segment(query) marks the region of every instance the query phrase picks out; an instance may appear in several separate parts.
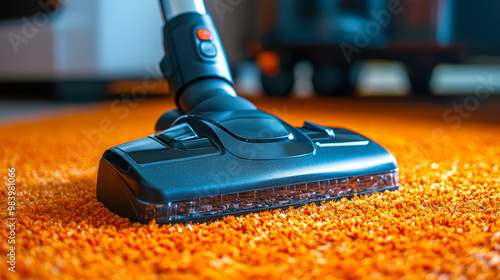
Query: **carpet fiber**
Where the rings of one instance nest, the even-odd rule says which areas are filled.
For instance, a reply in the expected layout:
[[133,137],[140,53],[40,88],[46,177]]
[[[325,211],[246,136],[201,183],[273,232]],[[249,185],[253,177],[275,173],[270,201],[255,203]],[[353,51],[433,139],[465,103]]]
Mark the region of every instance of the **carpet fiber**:
[[[1,279],[90,279],[103,278],[126,279],[169,279],[192,278],[221,279],[362,279],[411,278],[420,279],[500,279],[500,170],[500,127],[459,116],[452,120],[441,118],[446,108],[409,104],[397,106],[358,106],[356,100],[255,100],[259,107],[298,126],[307,120],[330,126],[346,127],[359,132],[383,145],[396,156],[400,167],[400,190],[315,206],[234,217],[208,224],[176,225],[134,224],[111,213],[96,199],[95,185],[99,160],[106,148],[152,134],[156,118],[173,104],[163,99],[140,101],[130,99],[67,110],[62,117],[0,128],[1,227],[0,272]],[[6,261],[11,245],[7,243],[10,233],[7,227],[8,168],[16,168],[15,176],[17,192],[15,240],[16,272],[10,272]]]

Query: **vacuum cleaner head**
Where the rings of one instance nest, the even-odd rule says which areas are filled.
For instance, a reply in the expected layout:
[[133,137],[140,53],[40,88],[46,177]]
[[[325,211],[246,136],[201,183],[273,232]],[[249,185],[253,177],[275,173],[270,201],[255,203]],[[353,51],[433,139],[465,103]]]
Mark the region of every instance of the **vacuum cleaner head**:
[[112,211],[131,220],[146,223],[154,219],[159,223],[196,222],[219,219],[227,215],[238,215],[252,212],[283,208],[388,190],[398,189],[398,170],[395,158],[387,151],[375,142],[349,130],[338,128],[330,128],[307,122],[300,128],[294,127],[275,117],[257,109],[248,101],[237,96],[232,86],[232,80],[224,50],[210,16],[206,14],[202,0],[161,0],[167,22],[164,31],[167,50],[161,65],[179,109],[166,112],[159,120],[156,126],[157,134],[111,148],[104,153],[99,166],[97,185],[97,197]]
[[110,209],[121,216],[145,223],[154,219],[159,223],[185,222],[190,221],[199,222],[221,218],[229,215],[289,207],[375,192],[398,189],[398,170],[394,157],[378,144],[360,135],[345,129],[324,127],[307,122],[300,128],[295,128],[276,118],[261,111],[246,111],[201,113],[180,116],[172,127],[151,136],[112,148],[105,152],[100,164],[98,182],[98,197]]

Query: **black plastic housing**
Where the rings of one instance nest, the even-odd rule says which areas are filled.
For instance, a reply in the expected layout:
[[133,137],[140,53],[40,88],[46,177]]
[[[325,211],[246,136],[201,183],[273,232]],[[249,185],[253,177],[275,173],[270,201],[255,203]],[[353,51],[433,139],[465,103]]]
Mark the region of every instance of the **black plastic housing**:
[[[101,160],[97,185],[97,197],[112,211],[131,220],[145,223],[154,218],[160,223],[197,222],[217,219],[224,216],[300,205],[377,191],[398,189],[397,174],[398,169],[395,158],[378,144],[356,133],[340,128],[327,128],[306,122],[302,128],[293,127],[275,117],[258,110],[243,111],[187,114],[179,117],[171,128],[151,136],[108,149]],[[229,199],[232,194],[245,194],[248,202],[249,192],[290,186],[315,187],[328,180],[350,180],[374,175],[387,174],[393,179],[382,184],[372,181],[361,187],[346,186],[341,193],[332,186],[331,195],[319,196],[303,190],[295,193],[306,197],[293,198],[295,188],[286,194],[286,203],[259,203],[255,194],[256,205],[248,209],[239,205],[232,210],[230,204],[238,203],[242,198]],[[187,201],[193,205],[193,213],[174,217],[166,213],[155,215],[151,209],[170,205]],[[208,211],[204,214],[198,214],[203,209],[216,207],[203,199],[220,202],[227,201],[226,210]],[[247,123],[244,130],[231,126],[231,123]],[[265,200],[273,201],[274,192],[266,191]]]
[[[233,80],[225,52],[218,33],[209,14],[187,13],[167,21],[164,28],[164,46],[166,51],[165,56],[160,64],[164,76],[168,79],[170,90],[178,107],[184,111],[229,110],[240,110],[255,109],[254,105],[242,98],[238,97],[233,87]],[[211,36],[211,40],[202,40],[197,36],[197,32],[202,29],[208,31]],[[203,46],[208,46],[213,49],[214,55],[208,55],[203,52]]]

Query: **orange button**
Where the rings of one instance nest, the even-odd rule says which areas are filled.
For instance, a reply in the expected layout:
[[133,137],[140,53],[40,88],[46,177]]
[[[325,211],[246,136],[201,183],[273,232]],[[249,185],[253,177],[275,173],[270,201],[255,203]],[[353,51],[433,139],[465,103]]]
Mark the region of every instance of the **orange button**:
[[212,40],[212,35],[209,30],[205,29],[198,29],[197,32],[197,37],[201,40],[205,40],[207,41]]

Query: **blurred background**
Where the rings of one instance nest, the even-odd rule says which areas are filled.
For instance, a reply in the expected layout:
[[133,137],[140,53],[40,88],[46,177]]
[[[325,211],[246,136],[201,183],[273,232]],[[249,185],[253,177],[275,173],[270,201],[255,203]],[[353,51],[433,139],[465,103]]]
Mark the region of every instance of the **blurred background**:
[[[492,94],[500,94],[500,1],[479,0],[205,0],[206,6],[219,30],[230,62],[238,92],[244,96],[264,96],[306,98],[317,96],[342,97],[395,96],[433,99],[448,96],[476,95],[485,90]],[[161,76],[158,64],[164,54],[161,11],[157,0],[138,1],[130,0],[3,0],[0,16],[0,117],[7,117],[42,108],[50,109],[71,102],[92,102],[140,90],[156,97],[168,96],[168,86]]]

